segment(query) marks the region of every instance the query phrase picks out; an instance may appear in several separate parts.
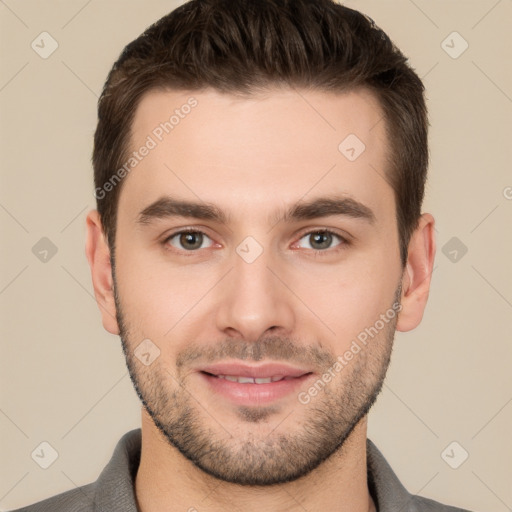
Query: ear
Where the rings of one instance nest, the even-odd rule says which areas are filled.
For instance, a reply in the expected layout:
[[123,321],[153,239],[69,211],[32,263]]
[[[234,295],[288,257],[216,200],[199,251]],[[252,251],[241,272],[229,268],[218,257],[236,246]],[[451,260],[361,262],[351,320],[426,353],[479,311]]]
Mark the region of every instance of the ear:
[[102,316],[102,322],[105,329],[112,334],[119,334],[119,330],[116,318],[116,309],[115,304],[112,271],[110,260],[110,250],[104,234],[100,217],[97,210],[91,210],[87,216],[86,221],[86,245],[85,250],[87,259],[90,267],[95,296],[97,302]]
[[420,217],[418,225],[411,237],[408,249],[408,257],[402,280],[402,290],[401,301],[402,309],[399,314],[396,329],[403,332],[416,328],[421,322],[428,298],[436,248],[434,228],[435,220],[431,214],[425,213]]

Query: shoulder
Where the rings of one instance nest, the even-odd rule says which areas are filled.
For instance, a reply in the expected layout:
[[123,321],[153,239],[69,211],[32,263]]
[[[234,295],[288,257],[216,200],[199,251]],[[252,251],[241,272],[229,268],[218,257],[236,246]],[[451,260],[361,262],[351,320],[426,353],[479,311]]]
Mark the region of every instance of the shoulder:
[[410,506],[407,510],[410,512],[470,512],[469,510],[447,505],[438,502],[430,499],[418,496],[411,496],[411,501]]
[[95,484],[92,483],[75,489],[67,491],[44,500],[22,508],[10,512],[94,512],[94,490]]
[[400,481],[392,469],[383,455],[371,440],[367,438],[367,472],[369,489],[379,512],[389,512],[393,511],[410,512],[471,512],[468,510],[443,504],[428,498],[410,494]]
[[108,464],[104,468],[96,481],[62,493],[39,502],[11,511],[12,512],[93,512],[98,510],[112,512],[116,511],[129,512],[137,512],[134,490],[134,480],[140,460],[141,440],[141,428],[128,431],[118,442]]

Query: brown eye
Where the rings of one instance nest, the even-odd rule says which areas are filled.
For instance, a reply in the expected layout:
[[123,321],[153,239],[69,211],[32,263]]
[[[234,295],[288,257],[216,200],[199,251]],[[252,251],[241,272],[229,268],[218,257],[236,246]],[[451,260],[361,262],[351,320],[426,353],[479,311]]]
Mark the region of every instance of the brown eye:
[[194,251],[198,249],[204,248],[203,244],[205,240],[210,238],[205,234],[200,231],[181,231],[176,233],[175,233],[166,239],[165,242],[177,249],[189,251]]

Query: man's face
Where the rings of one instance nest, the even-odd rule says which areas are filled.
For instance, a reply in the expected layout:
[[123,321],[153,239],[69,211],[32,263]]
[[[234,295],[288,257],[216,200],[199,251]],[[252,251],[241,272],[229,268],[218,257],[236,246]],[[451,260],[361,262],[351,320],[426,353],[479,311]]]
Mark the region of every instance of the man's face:
[[[244,99],[209,91],[199,92],[152,92],[142,99],[133,122],[131,149],[136,150],[152,139],[156,144],[125,179],[119,200],[115,260],[115,286],[118,324],[132,380],[150,416],[168,441],[199,467],[218,478],[243,484],[262,485],[287,481],[307,473],[336,451],[369,409],[380,390],[389,363],[402,277],[393,191],[385,179],[387,151],[384,122],[377,101],[366,90],[341,94],[284,90]],[[171,215],[169,202],[152,203],[167,198],[216,208],[225,218]],[[322,198],[346,201],[316,213],[302,209],[287,217],[283,216],[297,204],[311,203]],[[168,134],[156,128],[193,96],[198,105],[181,110],[180,119]]]

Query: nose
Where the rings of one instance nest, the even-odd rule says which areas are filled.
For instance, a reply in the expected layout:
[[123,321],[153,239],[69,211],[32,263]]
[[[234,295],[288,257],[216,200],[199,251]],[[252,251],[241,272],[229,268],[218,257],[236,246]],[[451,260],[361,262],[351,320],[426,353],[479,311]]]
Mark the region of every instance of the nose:
[[234,253],[234,266],[227,276],[227,281],[217,297],[217,328],[227,336],[240,337],[246,340],[257,340],[268,331],[274,334],[290,334],[294,329],[296,319],[295,312],[294,296],[285,285],[286,279],[282,269],[264,251],[255,261],[249,262]]

